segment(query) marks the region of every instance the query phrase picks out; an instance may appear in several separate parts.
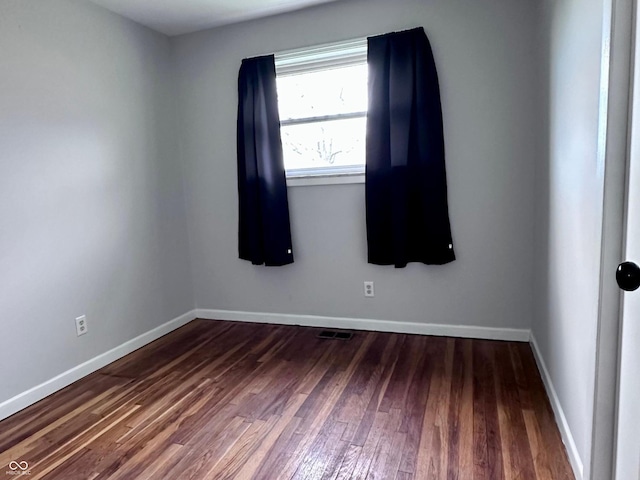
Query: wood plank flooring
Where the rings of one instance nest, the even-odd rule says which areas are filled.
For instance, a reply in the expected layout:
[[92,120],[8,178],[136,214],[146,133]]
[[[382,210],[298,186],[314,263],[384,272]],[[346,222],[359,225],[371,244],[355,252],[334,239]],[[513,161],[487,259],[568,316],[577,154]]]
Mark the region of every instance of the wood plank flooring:
[[11,462],[29,462],[30,479],[398,479],[487,479],[573,479],[565,450],[528,344],[355,331],[350,341],[318,339],[318,329],[297,327],[197,320],[7,419],[0,423],[0,476]]

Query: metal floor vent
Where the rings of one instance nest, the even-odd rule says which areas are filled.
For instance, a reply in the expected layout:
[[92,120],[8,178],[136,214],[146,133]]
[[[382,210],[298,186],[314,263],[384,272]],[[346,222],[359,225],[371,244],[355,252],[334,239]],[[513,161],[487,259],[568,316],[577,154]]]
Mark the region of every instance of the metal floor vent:
[[353,336],[353,333],[340,331],[323,330],[317,336],[318,338],[325,339],[350,340]]

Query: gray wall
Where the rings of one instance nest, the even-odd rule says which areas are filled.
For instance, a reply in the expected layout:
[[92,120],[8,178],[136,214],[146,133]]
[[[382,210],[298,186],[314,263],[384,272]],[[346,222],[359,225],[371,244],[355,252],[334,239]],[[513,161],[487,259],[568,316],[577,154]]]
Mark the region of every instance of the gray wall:
[[[179,37],[173,41],[177,65],[181,119],[182,158],[187,167],[187,200],[197,307],[201,308],[354,317],[443,324],[529,328],[532,320],[534,177],[537,139],[535,42],[536,38],[535,2],[506,0],[465,1],[455,0],[349,0],[298,12]],[[424,25],[433,45],[442,87],[452,228],[458,261],[442,267],[413,264],[402,270],[367,265],[364,214],[364,184],[296,187],[289,189],[296,264],[280,268],[255,267],[237,258],[237,214],[235,124],[237,101],[237,73],[242,58],[289,49]],[[364,279],[376,282],[376,298],[365,299],[362,292]]]
[[[0,325],[3,337],[0,353],[0,403],[193,308],[181,171],[176,156],[172,95],[170,40],[95,6],[64,0],[3,0],[0,4],[0,308]],[[87,313],[90,333],[77,339],[74,318]]]
[[541,32],[542,59],[541,68],[541,104],[546,106],[540,125],[543,150],[536,165],[536,307],[532,329],[564,410],[582,460],[586,469],[590,453],[594,386],[596,325],[598,313],[603,171],[598,154],[599,101],[603,4],[602,0],[555,0],[545,2]]

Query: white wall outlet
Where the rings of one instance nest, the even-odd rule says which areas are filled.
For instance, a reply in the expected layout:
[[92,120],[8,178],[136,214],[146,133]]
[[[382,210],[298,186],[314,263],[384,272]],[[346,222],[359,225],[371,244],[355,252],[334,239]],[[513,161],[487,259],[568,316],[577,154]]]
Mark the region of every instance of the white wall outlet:
[[374,297],[374,282],[372,281],[365,281],[364,284],[364,296],[367,297]]
[[83,316],[78,317],[75,319],[76,325],[77,336],[81,336],[87,333],[88,331],[88,327],[86,315],[81,315]]

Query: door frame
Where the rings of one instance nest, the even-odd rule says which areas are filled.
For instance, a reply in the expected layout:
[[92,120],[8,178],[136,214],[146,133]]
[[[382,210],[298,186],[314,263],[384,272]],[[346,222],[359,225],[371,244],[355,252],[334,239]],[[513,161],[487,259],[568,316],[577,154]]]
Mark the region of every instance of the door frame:
[[599,289],[599,304],[596,339],[596,353],[591,444],[589,462],[585,465],[584,478],[596,480],[614,478],[615,466],[617,409],[619,388],[620,339],[622,328],[621,292],[615,281],[615,269],[623,259],[626,222],[627,180],[628,175],[630,136],[630,118],[632,101],[633,71],[633,58],[635,50],[635,20],[637,0],[604,0],[602,48],[601,91],[599,119],[598,166],[601,170],[603,202],[602,236]]

